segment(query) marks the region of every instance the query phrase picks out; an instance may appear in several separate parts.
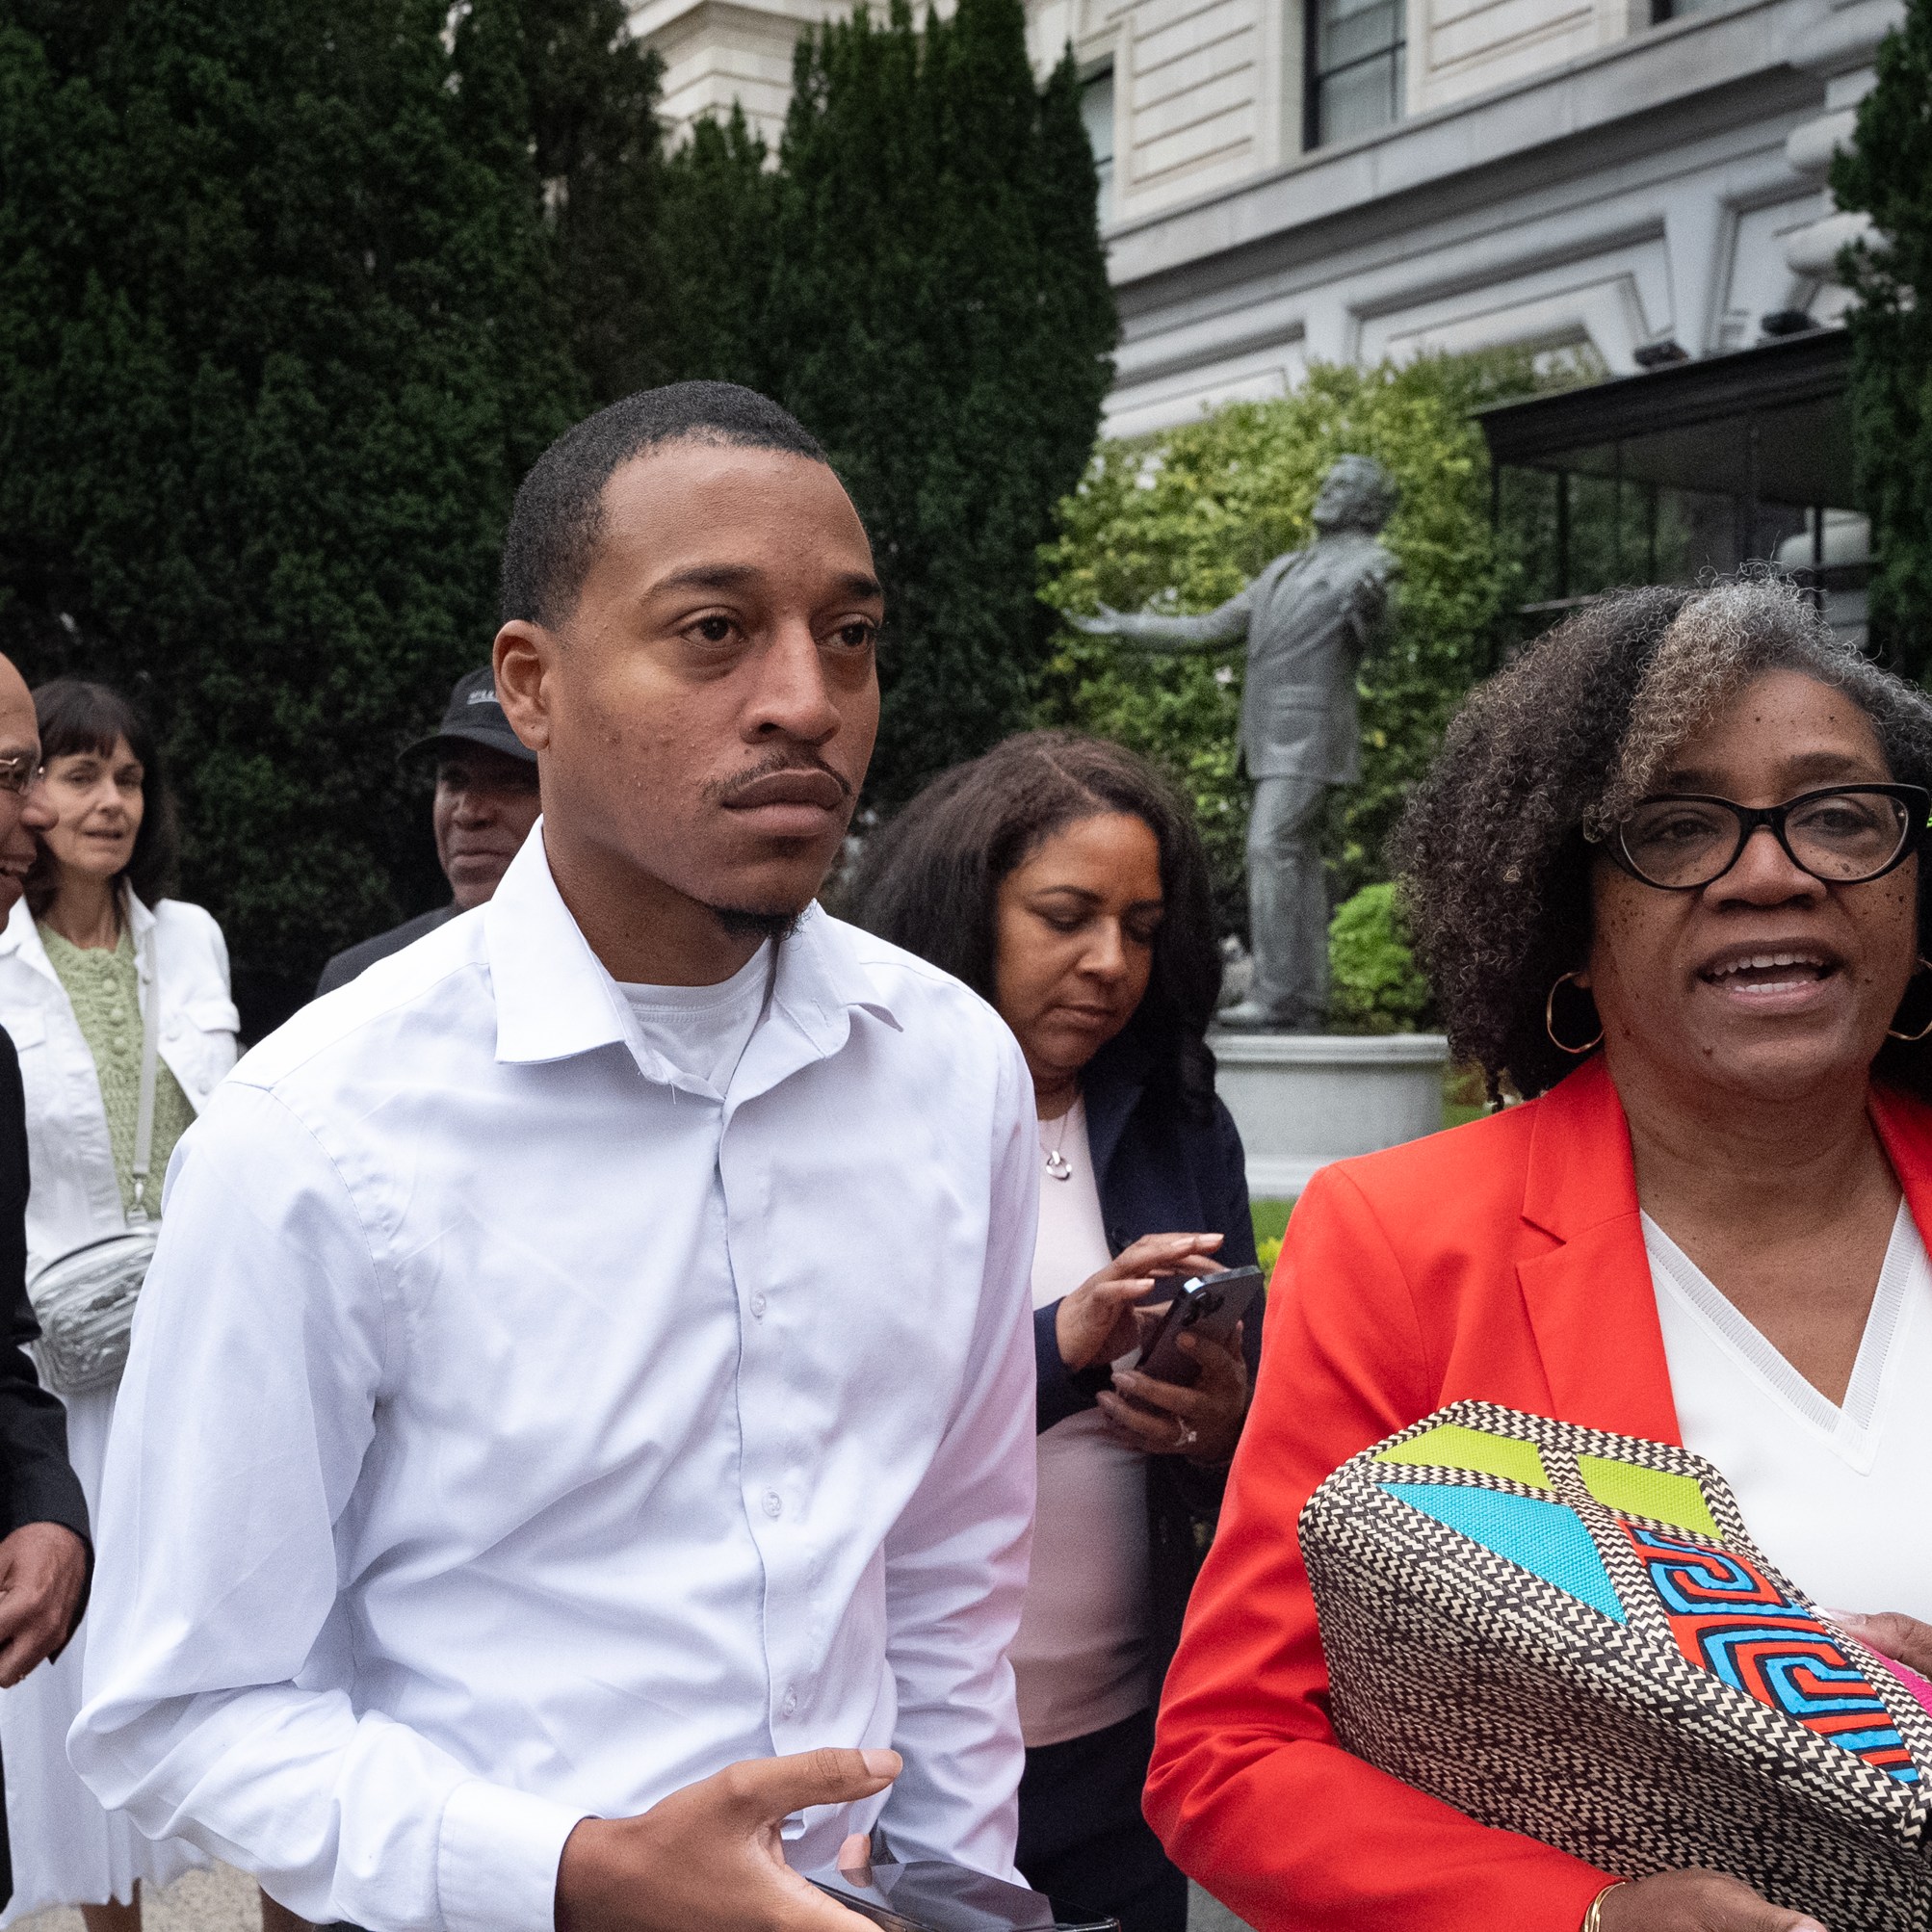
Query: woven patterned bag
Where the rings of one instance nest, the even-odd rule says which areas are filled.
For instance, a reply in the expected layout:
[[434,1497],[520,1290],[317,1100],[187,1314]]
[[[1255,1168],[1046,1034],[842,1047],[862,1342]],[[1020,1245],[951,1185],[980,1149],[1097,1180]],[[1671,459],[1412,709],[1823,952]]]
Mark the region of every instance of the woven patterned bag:
[[1479,1402],[1457,1402],[1342,1465],[1315,1493],[1298,1523],[1329,1668],[1336,1733],[1350,1751],[1484,1823],[1527,1834],[1623,1876],[1700,1865],[1729,1872],[1838,1932],[1892,1932],[1932,1926],[1932,1685],[1876,1657],[1832,1625],[1756,1551],[1724,1480],[1706,1460],[1664,1445],[1601,1433]]

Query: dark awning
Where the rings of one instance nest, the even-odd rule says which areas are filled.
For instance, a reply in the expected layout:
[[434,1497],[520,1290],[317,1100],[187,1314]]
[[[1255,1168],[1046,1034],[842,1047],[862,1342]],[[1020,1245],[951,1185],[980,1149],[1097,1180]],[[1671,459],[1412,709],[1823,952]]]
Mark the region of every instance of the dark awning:
[[1493,405],[1477,412],[1494,465],[1553,471],[1796,507],[1856,508],[1847,390],[1850,341],[1844,328],[1832,326],[1553,394]]

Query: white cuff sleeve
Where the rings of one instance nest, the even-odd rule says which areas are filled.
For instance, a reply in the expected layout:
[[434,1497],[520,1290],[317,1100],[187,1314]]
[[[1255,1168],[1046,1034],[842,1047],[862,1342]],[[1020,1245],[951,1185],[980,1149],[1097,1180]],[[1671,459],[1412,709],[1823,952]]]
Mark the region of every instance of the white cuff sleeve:
[[444,1807],[437,1847],[437,1882],[441,1919],[447,1932],[552,1932],[557,1876],[564,1842],[585,1813],[474,1777],[457,1785]]

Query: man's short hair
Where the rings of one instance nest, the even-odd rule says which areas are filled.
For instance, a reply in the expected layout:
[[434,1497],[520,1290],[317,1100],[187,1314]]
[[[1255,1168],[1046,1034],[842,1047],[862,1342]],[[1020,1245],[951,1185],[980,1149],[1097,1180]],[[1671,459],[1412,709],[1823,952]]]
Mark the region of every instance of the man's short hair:
[[829,460],[820,443],[788,412],[769,398],[736,383],[692,380],[638,392],[582,421],[555,441],[533,467],[517,491],[505,542],[500,578],[500,621],[520,619],[553,627],[569,614],[588,572],[602,530],[602,489],[619,467],[653,449],[678,441],[778,450],[822,463]]

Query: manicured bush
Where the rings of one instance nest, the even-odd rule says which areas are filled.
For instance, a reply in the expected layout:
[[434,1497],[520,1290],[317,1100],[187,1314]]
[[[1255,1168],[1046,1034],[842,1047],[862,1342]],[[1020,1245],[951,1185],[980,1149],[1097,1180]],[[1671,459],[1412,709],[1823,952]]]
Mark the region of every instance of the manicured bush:
[[1415,961],[1401,921],[1395,884],[1385,881],[1364,887],[1336,910],[1329,930],[1330,989],[1329,1021],[1334,1031],[1356,1033],[1396,1033],[1421,1030],[1428,1020],[1431,1005],[1430,988]]

